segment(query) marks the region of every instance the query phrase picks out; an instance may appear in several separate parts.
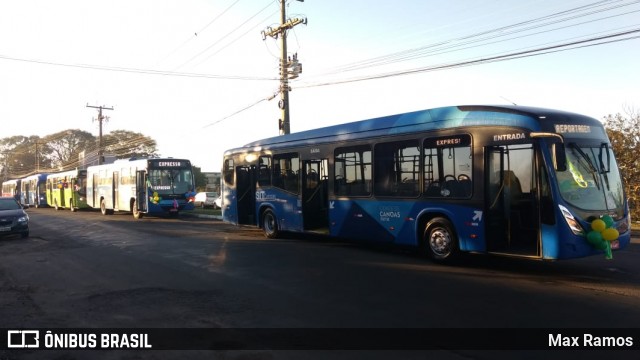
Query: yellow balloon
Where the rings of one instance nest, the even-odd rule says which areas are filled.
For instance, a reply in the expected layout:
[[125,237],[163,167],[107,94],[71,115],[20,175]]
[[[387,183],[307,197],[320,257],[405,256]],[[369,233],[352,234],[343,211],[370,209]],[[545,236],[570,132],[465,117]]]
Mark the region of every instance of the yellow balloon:
[[595,231],[599,232],[603,232],[606,228],[606,223],[601,219],[596,219],[591,222],[591,228]]
[[613,228],[609,228],[602,231],[602,236],[604,240],[611,241],[617,240],[619,236],[619,232],[615,229]]

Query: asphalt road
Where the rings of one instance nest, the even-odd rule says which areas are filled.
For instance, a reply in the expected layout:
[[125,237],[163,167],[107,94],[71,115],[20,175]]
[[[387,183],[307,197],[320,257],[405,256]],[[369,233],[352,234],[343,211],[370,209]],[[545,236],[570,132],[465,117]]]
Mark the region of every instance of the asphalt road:
[[[411,250],[365,246],[316,237],[289,236],[285,239],[267,240],[258,229],[231,226],[215,220],[188,217],[135,219],[129,214],[102,215],[94,211],[69,212],[50,209],[30,209],[31,235],[28,239],[12,238],[0,239],[0,328],[247,328],[491,328],[637,328],[640,323],[640,244],[636,238],[626,250],[615,252],[613,261],[597,256],[584,259],[555,262],[541,262],[473,255],[453,267],[435,264]],[[190,352],[187,357],[236,359],[307,358],[351,358],[362,355],[366,358],[425,358],[425,352],[273,352],[269,351],[219,352]],[[496,352],[458,352],[437,352],[437,358],[497,358]],[[0,359],[27,358],[51,358],[51,352],[0,352]],[[148,358],[149,354],[139,352],[99,353],[104,358]],[[95,354],[73,351],[54,356],[65,359],[95,358]],[[185,358],[181,352],[152,353],[151,358]],[[519,354],[520,358],[538,358],[535,354]],[[638,354],[616,353],[637,358]],[[580,355],[584,359],[595,352]]]

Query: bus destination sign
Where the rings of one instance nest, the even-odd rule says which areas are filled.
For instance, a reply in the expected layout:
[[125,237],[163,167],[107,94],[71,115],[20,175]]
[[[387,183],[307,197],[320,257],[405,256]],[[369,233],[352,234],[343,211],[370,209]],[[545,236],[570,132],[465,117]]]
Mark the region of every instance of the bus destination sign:
[[189,165],[187,161],[181,160],[151,160],[151,165],[156,168],[183,168],[188,166]]

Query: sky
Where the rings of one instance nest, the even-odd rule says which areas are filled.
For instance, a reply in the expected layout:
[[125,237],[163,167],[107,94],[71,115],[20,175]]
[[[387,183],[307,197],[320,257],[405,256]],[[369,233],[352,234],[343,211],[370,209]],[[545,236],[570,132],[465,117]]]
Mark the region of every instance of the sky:
[[[286,8],[287,18],[307,19],[287,32],[288,54],[296,54],[303,70],[298,78],[291,81],[290,104],[291,132],[405,112],[444,106],[479,104],[514,104],[559,109],[599,118],[640,107],[640,1],[630,0],[541,0],[535,1],[479,0],[436,1],[428,0],[369,1],[365,0],[289,0]],[[17,135],[41,137],[68,129],[79,129],[98,135],[97,110],[86,105],[113,107],[102,131],[125,130],[139,132],[156,140],[161,156],[189,159],[204,171],[220,172],[223,152],[255,140],[278,135],[279,97],[269,100],[278,90],[279,41],[270,37],[263,39],[262,32],[280,23],[280,0],[117,0],[105,1],[83,0],[0,0],[0,138]]]

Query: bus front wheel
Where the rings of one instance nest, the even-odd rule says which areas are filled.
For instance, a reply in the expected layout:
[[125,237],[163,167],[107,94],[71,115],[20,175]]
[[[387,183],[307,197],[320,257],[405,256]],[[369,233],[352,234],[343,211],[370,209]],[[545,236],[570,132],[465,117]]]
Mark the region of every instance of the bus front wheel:
[[134,200],[133,199],[131,206],[132,206],[132,210],[133,216],[135,219],[140,219],[143,217],[143,213],[137,209],[137,202]]
[[105,199],[101,199],[100,204],[100,210],[102,215],[106,215],[110,213],[109,212],[106,207],[106,204]]
[[458,253],[458,240],[451,223],[448,219],[441,217],[437,217],[432,219],[426,224],[423,236],[423,245],[428,255],[434,260],[440,262],[452,261]]
[[279,231],[276,217],[272,210],[266,210],[262,216],[262,225],[263,231],[266,237],[272,239],[278,237]]

